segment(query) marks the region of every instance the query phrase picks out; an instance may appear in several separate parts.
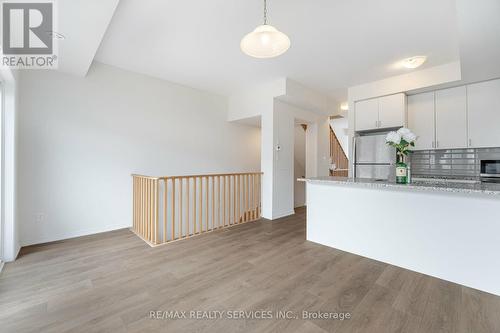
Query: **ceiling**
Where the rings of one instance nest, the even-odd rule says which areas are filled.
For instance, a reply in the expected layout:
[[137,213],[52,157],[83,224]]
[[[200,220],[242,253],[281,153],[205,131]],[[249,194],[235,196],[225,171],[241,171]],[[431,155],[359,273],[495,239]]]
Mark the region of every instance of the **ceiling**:
[[85,76],[93,60],[115,10],[119,0],[78,0],[64,1],[60,0],[55,2],[55,6],[58,20],[56,22],[56,30],[63,35],[65,39],[57,41],[58,47],[58,69],[63,72],[81,76]]
[[66,39],[58,41],[59,71],[84,76],[94,60],[135,72],[146,74],[180,84],[224,95],[229,95],[261,83],[286,77],[333,98],[340,102],[346,100],[348,87],[402,74],[409,70],[396,66],[398,60],[415,55],[428,55],[428,60],[420,69],[460,60],[462,72],[462,81],[469,82],[500,77],[500,0],[467,0],[268,0],[268,12],[269,22],[288,35],[293,43],[290,50],[282,56],[272,59],[254,59],[243,54],[239,48],[240,39],[262,22],[262,0],[185,0],[181,1],[163,0],[56,0],[58,16],[57,29]]
[[293,44],[287,53],[275,59],[254,59],[243,54],[239,48],[240,39],[262,22],[262,1],[258,0],[185,0],[181,1],[159,0],[121,0],[96,55],[95,60],[125,69],[161,78],[170,81],[224,95],[228,95],[259,83],[282,77],[290,78],[341,101],[346,98],[347,87],[404,73],[405,69],[394,67],[395,62],[406,57],[423,54],[429,57],[423,68],[459,60],[459,55],[455,0],[333,0],[268,0],[268,21],[290,37]]
[[458,27],[460,43],[460,59],[462,66],[462,81],[471,82],[495,78],[500,77],[500,0],[483,0],[479,1],[461,0],[456,0],[457,4],[457,9]]

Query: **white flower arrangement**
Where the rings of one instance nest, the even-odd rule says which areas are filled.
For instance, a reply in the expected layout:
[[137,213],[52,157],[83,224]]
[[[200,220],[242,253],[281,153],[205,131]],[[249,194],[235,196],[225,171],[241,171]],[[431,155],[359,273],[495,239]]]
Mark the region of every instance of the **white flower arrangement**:
[[386,139],[386,143],[391,146],[395,147],[399,155],[408,155],[410,147],[415,147],[415,141],[417,140],[417,136],[407,128],[403,127],[397,131],[393,131],[388,133]]

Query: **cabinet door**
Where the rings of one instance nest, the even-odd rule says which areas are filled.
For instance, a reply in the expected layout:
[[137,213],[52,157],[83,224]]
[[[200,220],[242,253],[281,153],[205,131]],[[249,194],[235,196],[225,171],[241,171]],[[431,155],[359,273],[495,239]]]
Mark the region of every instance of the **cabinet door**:
[[357,131],[375,129],[378,127],[378,99],[369,99],[371,100],[360,101],[355,103],[355,128]]
[[415,150],[422,150],[433,149],[435,146],[435,115],[434,96],[434,92],[430,92],[409,96],[407,100],[408,104],[408,128],[418,136],[418,138],[415,143]]
[[405,94],[400,94],[390,95],[379,98],[379,127],[383,128],[400,127],[404,126],[405,120],[405,116],[406,98]]
[[435,96],[436,118],[436,148],[440,149],[459,148],[464,148],[468,146],[467,133],[467,120],[466,97],[466,90],[465,86],[464,86],[436,91]]
[[500,80],[495,80],[468,85],[467,88],[468,118],[469,120],[469,145],[476,148],[481,147],[500,147],[500,132],[499,128],[500,122]]

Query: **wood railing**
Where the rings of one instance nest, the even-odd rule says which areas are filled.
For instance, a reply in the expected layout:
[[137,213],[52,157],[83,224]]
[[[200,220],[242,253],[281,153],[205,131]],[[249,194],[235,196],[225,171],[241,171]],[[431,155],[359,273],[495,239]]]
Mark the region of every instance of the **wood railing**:
[[133,175],[133,231],[150,245],[154,246],[187,238],[220,229],[259,219],[261,215],[261,173],[233,173],[229,174],[196,175],[163,177],[154,177],[139,175]]
[[330,153],[331,163],[335,166],[335,170],[330,170],[330,175],[335,176],[348,177],[348,168],[349,166],[348,159],[342,148],[338,139],[331,127],[330,128]]

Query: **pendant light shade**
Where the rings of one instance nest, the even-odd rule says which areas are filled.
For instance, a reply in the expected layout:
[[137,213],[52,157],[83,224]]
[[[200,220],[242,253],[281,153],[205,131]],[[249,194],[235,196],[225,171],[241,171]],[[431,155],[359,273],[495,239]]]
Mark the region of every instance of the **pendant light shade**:
[[286,52],[290,46],[290,40],[288,36],[269,25],[262,25],[257,27],[254,31],[246,35],[241,42],[241,50],[247,55],[258,58],[270,58],[278,56]]
[[245,36],[241,41],[240,46],[242,51],[248,55],[257,58],[269,58],[276,57],[286,52],[290,47],[290,40],[287,35],[281,32],[274,27],[267,24],[267,5],[265,0],[264,3],[264,24],[259,26],[253,31]]

